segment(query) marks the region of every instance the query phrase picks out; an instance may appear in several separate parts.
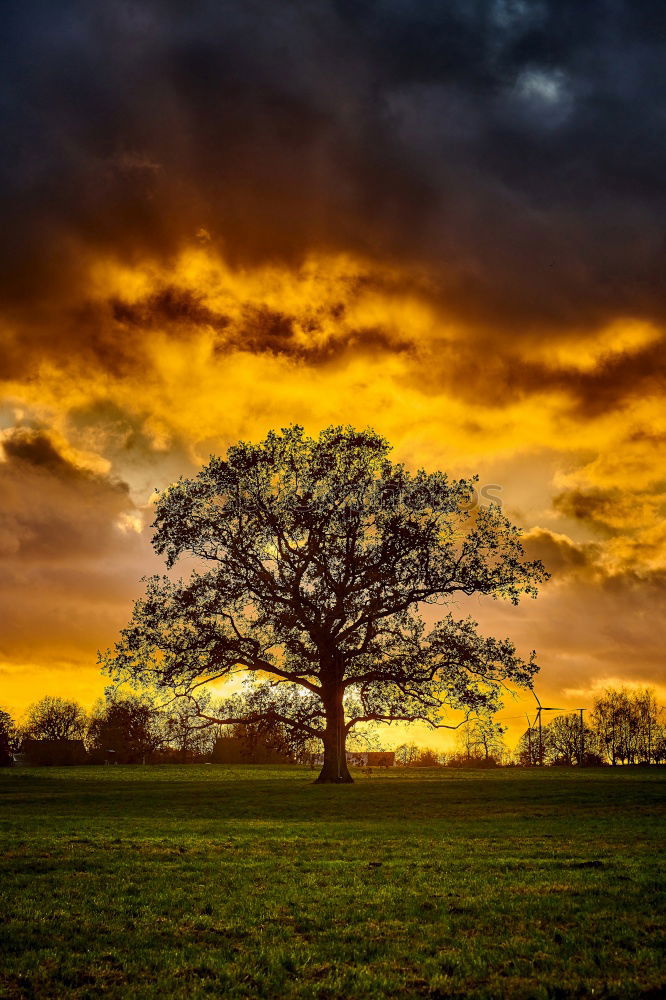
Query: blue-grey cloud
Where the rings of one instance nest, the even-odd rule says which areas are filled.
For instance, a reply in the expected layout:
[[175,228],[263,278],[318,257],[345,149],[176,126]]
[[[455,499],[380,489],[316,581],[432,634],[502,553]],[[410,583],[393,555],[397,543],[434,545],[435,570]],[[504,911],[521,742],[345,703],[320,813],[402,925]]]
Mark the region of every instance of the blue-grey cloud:
[[437,296],[471,324],[510,328],[514,337],[628,314],[663,319],[666,71],[663,4],[641,0],[488,0],[482,3],[319,0],[313,3],[147,0],[108,5],[21,0],[3,8],[5,47],[0,65],[2,162],[0,188],[5,247],[0,268],[3,296],[22,309],[77,287],[82,256],[98,252],[169,255],[203,226],[231,260],[297,259],[313,248],[342,249],[432,269]]

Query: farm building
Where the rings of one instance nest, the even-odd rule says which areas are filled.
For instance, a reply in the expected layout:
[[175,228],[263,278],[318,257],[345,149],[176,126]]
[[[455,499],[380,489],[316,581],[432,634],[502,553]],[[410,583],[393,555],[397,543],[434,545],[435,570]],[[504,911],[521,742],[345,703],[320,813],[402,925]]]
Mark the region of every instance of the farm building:
[[395,753],[392,751],[367,751],[355,753],[351,752],[347,754],[347,761],[351,766],[370,767],[393,767],[395,764]]
[[79,739],[67,740],[39,740],[31,738],[25,738],[21,747],[21,756],[29,766],[57,766],[83,764],[87,762],[87,755],[83,741]]
[[216,742],[210,758],[212,763],[229,764],[290,764],[294,762],[289,755],[275,749],[261,739],[255,740],[250,740],[234,736],[218,738]]
[[347,752],[347,761],[350,766],[363,767],[393,767],[395,764],[395,753],[392,751],[368,751],[364,752]]

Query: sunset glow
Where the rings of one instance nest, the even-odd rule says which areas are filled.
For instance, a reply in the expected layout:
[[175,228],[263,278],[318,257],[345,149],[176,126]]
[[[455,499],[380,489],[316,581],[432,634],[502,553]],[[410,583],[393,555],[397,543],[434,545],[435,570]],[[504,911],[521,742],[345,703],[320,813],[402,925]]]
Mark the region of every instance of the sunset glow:
[[[89,705],[104,691],[95,653],[113,642],[146,575],[162,569],[150,546],[153,497],[181,474],[187,476],[239,439],[261,440],[269,430],[300,422],[310,434],[337,423],[374,428],[394,443],[394,460],[495,485],[505,511],[525,530],[526,547],[553,575],[539,598],[515,609],[489,600],[470,609],[490,635],[511,635],[524,655],[537,648],[543,699],[578,708],[607,685],[651,685],[665,699],[666,441],[663,240],[662,152],[648,139],[659,101],[643,102],[632,126],[618,111],[627,95],[594,100],[609,89],[604,67],[623,37],[627,88],[648,92],[660,71],[638,17],[601,36],[580,10],[577,48],[564,44],[540,65],[512,5],[497,4],[480,44],[442,58],[447,18],[418,26],[406,6],[395,4],[378,27],[369,10],[352,26],[334,4],[322,6],[321,20],[266,4],[239,6],[228,24],[212,5],[187,24],[180,10],[161,23],[157,4],[83,8],[72,20],[52,8],[28,31],[19,12],[10,28],[23,39],[2,72],[16,82],[38,63],[19,91],[14,182],[8,185],[0,319],[0,621],[0,704],[18,716],[43,693],[66,695]],[[444,32],[430,57],[377,59],[380,28],[422,53],[424,30]],[[508,702],[504,714],[518,733],[525,702]]]

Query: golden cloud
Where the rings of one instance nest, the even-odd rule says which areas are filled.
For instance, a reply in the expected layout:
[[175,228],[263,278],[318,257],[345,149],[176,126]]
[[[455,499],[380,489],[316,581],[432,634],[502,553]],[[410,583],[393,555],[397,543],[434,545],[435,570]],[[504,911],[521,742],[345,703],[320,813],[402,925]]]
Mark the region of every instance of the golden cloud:
[[[656,396],[644,393],[644,383],[624,381],[618,410],[581,406],[594,385],[610,386],[620,371],[653,353],[660,336],[652,325],[619,320],[582,338],[578,357],[569,330],[553,340],[551,352],[536,337],[488,338],[488,330],[463,325],[437,298],[427,275],[346,255],[312,254],[300,263],[231,267],[207,241],[185,249],[168,264],[149,258],[129,266],[109,257],[89,263],[84,302],[65,300],[51,319],[51,338],[31,322],[23,329],[21,364],[4,383],[9,428],[3,436],[3,484],[12,586],[0,595],[0,603],[14,611],[4,663],[88,663],[126,615],[139,578],[153,562],[144,530],[151,494],[240,438],[261,438],[269,428],[298,421],[312,432],[332,422],[374,426],[394,443],[396,457],[413,466],[441,467],[457,474],[477,472],[528,531],[527,545],[554,573],[538,606],[516,618],[525,649],[543,646],[547,653],[546,670],[563,679],[583,670],[596,684],[604,655],[617,666],[613,651],[591,653],[583,628],[573,628],[567,650],[555,651],[553,607],[578,615],[572,594],[602,620],[623,616],[623,588],[608,589],[610,579],[644,579],[653,608],[662,597],[654,575],[665,565],[666,537],[663,524],[664,488],[657,471],[666,446],[666,425]],[[30,642],[28,622],[55,592],[54,604]],[[657,663],[646,658],[646,677],[653,677]],[[40,499],[24,504],[24,493]]]

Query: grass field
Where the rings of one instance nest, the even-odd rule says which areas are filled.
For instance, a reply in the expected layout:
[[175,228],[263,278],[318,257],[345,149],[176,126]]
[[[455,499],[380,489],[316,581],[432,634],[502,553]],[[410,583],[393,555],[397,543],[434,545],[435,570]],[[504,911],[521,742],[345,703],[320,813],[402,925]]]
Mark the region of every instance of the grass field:
[[359,777],[355,786],[314,786],[311,772],[301,768],[209,767],[127,767],[7,770],[0,773],[1,894],[0,923],[0,995],[4,998],[78,997],[169,998],[227,997],[316,998],[475,998],[664,997],[664,879],[666,774],[643,770],[453,772],[449,771],[396,771]]

